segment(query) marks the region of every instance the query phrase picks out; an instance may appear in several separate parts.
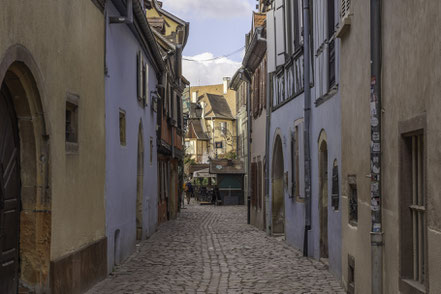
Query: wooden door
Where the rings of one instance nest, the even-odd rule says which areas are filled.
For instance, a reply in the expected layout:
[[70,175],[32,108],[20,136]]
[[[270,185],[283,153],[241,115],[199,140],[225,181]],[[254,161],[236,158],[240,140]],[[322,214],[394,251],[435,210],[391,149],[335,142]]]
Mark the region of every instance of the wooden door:
[[20,203],[20,182],[19,159],[19,151],[17,121],[10,97],[6,89],[3,85],[0,92],[0,293],[17,293],[19,262],[19,225]]

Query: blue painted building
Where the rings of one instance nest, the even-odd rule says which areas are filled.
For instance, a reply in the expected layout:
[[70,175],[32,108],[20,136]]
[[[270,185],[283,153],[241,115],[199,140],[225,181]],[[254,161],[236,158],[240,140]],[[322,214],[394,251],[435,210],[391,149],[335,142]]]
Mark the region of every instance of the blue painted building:
[[107,2],[105,10],[106,16],[106,75],[105,79],[106,109],[106,202],[106,222],[108,241],[108,272],[112,271],[113,266],[118,264],[135,251],[136,240],[143,240],[154,232],[157,225],[157,161],[156,134],[157,116],[155,108],[158,82],[164,69],[164,65],[155,39],[146,19],[144,1],[134,0],[113,0]]
[[284,234],[287,242],[298,249],[306,249],[308,255],[327,263],[331,272],[341,278],[341,214],[339,185],[341,176],[341,118],[338,69],[339,55],[339,42],[335,36],[339,12],[338,1],[310,1],[310,8],[311,104],[311,113],[309,135],[309,146],[311,162],[311,227],[305,234],[306,214],[305,170],[304,117],[304,53],[302,0],[287,1],[283,0],[274,0],[272,4],[272,8],[267,14],[267,29],[269,89],[271,108],[269,135],[269,162],[270,174],[267,217],[267,229],[274,235]]

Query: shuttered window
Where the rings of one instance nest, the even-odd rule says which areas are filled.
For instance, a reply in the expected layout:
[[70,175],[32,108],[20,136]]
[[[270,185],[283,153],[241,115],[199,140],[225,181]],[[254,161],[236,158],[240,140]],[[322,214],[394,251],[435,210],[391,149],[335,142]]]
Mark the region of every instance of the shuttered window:
[[338,167],[337,160],[334,160],[333,168],[332,173],[332,190],[331,203],[334,210],[338,210],[339,208],[339,184]]
[[251,203],[253,207],[256,207],[257,197],[257,165],[254,161],[252,164],[251,162]]
[[423,162],[424,158],[423,147],[423,135],[411,136],[412,144],[412,201],[409,207],[412,219],[412,230],[413,234],[412,238],[413,242],[412,246],[413,248],[413,279],[423,285],[425,281],[425,263],[426,265],[425,256],[426,237],[425,234],[425,197],[424,184],[425,180],[424,175],[424,167]]

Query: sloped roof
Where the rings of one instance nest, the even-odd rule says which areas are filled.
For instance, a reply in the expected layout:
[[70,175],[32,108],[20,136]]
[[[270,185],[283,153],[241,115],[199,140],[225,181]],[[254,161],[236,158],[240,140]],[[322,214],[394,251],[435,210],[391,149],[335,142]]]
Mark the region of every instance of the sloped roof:
[[234,119],[233,114],[232,116],[231,110],[224,96],[220,95],[210,94],[206,94],[207,97],[211,107],[211,112],[207,113],[207,115],[212,115],[217,118]]
[[190,123],[192,130],[193,128],[194,133],[199,140],[209,140],[209,139],[208,135],[204,132],[201,122],[201,120],[197,119],[193,119]]

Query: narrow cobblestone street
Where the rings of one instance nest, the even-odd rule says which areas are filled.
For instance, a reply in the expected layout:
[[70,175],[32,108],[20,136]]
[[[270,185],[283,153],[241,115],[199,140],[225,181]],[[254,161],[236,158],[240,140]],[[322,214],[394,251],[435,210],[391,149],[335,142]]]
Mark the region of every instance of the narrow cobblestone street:
[[301,253],[278,240],[246,224],[246,206],[224,206],[218,207],[190,204],[181,213],[177,220],[168,222],[160,226],[158,231],[150,239],[140,243],[133,255],[114,271],[112,275],[88,292],[89,294],[98,293],[344,293],[338,281],[326,269],[322,263],[303,257]]

